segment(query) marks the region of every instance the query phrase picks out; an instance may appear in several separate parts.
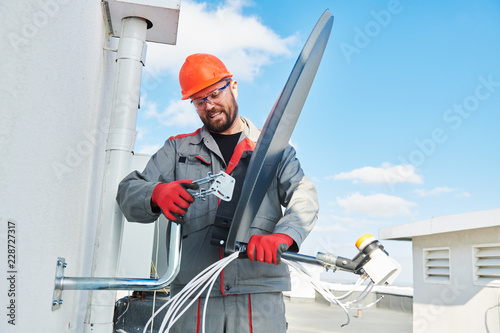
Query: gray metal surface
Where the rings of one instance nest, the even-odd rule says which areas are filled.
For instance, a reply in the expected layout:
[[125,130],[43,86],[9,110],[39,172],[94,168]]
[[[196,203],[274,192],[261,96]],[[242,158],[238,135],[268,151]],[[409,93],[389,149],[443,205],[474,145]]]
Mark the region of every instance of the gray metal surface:
[[[170,284],[176,276],[179,270],[181,258],[180,254],[181,250],[181,225],[172,222],[168,256],[168,266],[166,274],[159,279],[123,278],[77,277],[65,277],[63,272],[56,271],[55,284],[55,291],[59,297],[63,290],[128,290],[143,291],[158,290],[164,288]],[[64,258],[59,257],[57,267],[61,267],[60,263],[64,263]]]
[[292,71],[265,124],[252,155],[242,189],[241,196],[235,211],[225,248],[226,254],[234,253],[236,249],[236,242],[244,241],[250,226],[261,204],[268,187],[276,173],[277,168],[287,145],[302,109],[318,68],[330,34],[333,22],[333,15],[327,9],[321,16],[304,46]]

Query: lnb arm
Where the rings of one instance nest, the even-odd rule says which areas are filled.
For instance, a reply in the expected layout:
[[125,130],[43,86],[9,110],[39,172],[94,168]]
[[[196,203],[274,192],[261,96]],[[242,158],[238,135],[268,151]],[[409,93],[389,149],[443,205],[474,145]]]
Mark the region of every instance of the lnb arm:
[[[400,264],[390,257],[379,241],[374,238],[371,234],[365,234],[357,240],[356,245],[359,250],[358,254],[352,259],[341,257],[334,254],[317,252],[316,257],[290,252],[284,252],[281,257],[290,260],[314,265],[321,266],[327,269],[337,270],[337,269],[353,273],[359,275],[367,274],[375,284],[391,284],[399,274],[401,270]],[[238,258],[247,258],[246,249],[246,243],[236,242],[236,250],[240,253]]]

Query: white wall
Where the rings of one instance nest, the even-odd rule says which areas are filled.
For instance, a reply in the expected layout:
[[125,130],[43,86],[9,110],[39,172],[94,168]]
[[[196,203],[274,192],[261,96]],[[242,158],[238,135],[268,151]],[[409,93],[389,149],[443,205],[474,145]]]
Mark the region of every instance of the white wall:
[[[472,246],[481,244],[496,243],[500,242],[500,226],[436,234],[416,237],[413,238],[414,271],[414,283],[413,328],[414,333],[452,332],[456,333],[487,332],[485,324],[485,314],[487,309],[500,303],[500,287],[484,287],[473,285],[473,255]],[[450,247],[450,284],[439,284],[424,282],[424,265],[423,250],[429,248]],[[488,311],[488,328],[490,333],[500,332],[499,312],[497,308]]]
[[1,114],[0,129],[0,147],[2,156],[0,160],[0,242],[5,245],[7,234],[7,221],[16,221],[16,309],[15,326],[8,324],[6,304],[11,300],[7,295],[6,264],[6,246],[2,244],[1,265],[3,273],[0,279],[1,332],[78,332],[82,330],[88,291],[63,291],[63,306],[57,311],[50,310],[57,256],[65,257],[68,264],[66,276],[89,276],[105,153],[105,145],[113,83],[114,55],[102,49],[107,43],[100,0],[73,1],[67,0],[25,0],[21,1],[2,1],[0,27],[3,36],[0,40],[0,62],[2,77],[0,85]]

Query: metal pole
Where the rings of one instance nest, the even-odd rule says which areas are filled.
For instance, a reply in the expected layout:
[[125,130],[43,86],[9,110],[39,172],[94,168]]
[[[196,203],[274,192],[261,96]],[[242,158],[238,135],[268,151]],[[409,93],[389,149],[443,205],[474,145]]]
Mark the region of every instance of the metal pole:
[[55,289],[62,291],[63,290],[123,290],[146,291],[158,290],[164,288],[170,284],[176,276],[180,268],[181,256],[181,225],[172,222],[171,228],[168,255],[168,266],[165,275],[159,279],[127,278],[84,277],[69,277],[61,276],[55,278]]

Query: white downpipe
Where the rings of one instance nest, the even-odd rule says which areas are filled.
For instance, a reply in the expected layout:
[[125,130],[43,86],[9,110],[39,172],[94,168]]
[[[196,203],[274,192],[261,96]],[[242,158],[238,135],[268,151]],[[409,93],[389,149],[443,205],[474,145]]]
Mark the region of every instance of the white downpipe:
[[[133,148],[135,143],[137,111],[139,103],[140,86],[144,55],[147,24],[145,19],[132,17],[122,19],[121,34],[118,49],[110,127],[106,150],[106,158],[100,211],[98,220],[93,259],[92,276],[101,277],[115,277],[118,269],[118,262],[123,220],[123,216],[116,202],[116,195],[119,182],[130,172],[130,168]],[[113,316],[115,303],[116,291],[108,291],[100,290],[90,292],[84,326],[84,332],[112,333],[113,329]]]

